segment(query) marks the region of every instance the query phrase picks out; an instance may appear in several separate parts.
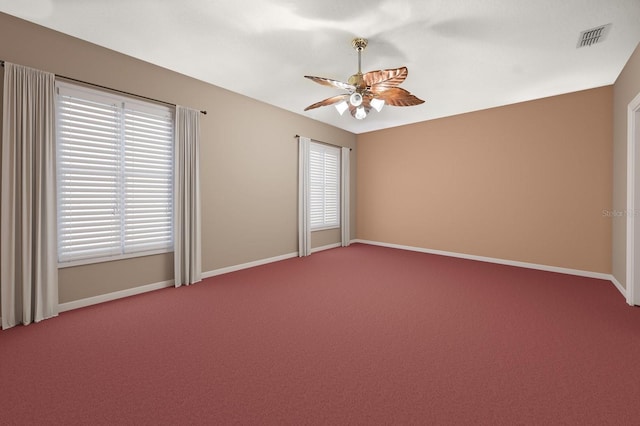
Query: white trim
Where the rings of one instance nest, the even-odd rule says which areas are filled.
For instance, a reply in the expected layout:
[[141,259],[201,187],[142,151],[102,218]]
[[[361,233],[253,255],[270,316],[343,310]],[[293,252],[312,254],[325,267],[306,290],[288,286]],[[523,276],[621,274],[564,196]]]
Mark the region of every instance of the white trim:
[[341,247],[341,243],[337,243],[333,244],[317,247],[311,249],[311,253],[315,253],[321,251],[336,248]]
[[154,283],[101,295],[91,297],[63,303],[58,305],[59,312],[63,312],[71,310],[85,307],[122,298],[140,294],[173,286],[175,285],[174,280],[168,280],[162,282]]
[[387,243],[357,239],[352,241],[353,242],[406,250],[439,255],[479,261],[505,265],[546,271],[586,277],[607,280],[611,280],[612,275],[608,274],[560,267],[523,262],[475,255],[423,248]]
[[611,275],[610,278],[610,280],[618,290],[619,290],[623,297],[627,298],[627,292],[626,292],[624,287],[623,286],[615,277],[616,276]]
[[638,93],[634,99],[628,104],[627,119],[627,208],[626,214],[627,218],[627,226],[626,233],[627,237],[626,264],[626,297],[628,305],[634,305],[635,291],[640,284],[635,282],[635,268],[634,264],[635,256],[635,217],[640,208],[636,210],[635,196],[636,152],[636,140],[639,136],[635,133],[640,131],[636,126],[636,114],[640,114],[640,93]]
[[201,273],[203,279],[236,271],[250,268],[291,258],[298,257],[298,253],[294,252],[274,257],[263,259],[242,264],[225,267],[210,271]]

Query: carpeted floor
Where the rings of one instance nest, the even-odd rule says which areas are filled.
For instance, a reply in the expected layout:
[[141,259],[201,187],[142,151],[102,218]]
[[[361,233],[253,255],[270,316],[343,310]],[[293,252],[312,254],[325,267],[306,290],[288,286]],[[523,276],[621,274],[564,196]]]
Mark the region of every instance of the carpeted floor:
[[358,244],[211,278],[192,286],[166,289],[61,314],[58,318],[0,332],[0,425],[77,424],[353,425],[543,425],[628,425],[640,423],[640,308],[630,308],[612,284],[606,281]]

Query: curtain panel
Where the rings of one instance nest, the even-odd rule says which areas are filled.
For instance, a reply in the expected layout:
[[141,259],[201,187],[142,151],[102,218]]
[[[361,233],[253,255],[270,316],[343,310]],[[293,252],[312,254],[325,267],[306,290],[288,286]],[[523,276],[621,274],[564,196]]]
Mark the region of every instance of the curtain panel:
[[350,227],[350,148],[342,147],[341,152],[341,246],[346,247],[350,245],[351,234]]
[[3,116],[0,201],[0,290],[2,325],[4,329],[20,324],[27,324],[56,316],[58,312],[57,237],[55,144],[55,75],[15,64],[5,63],[4,76]]
[[298,254],[300,258],[311,254],[311,236],[310,213],[310,167],[309,162],[310,138],[299,136],[299,169],[298,184],[299,188],[298,201]]
[[175,287],[192,284],[201,280],[201,215],[199,159],[200,115],[199,111],[176,105],[174,184],[174,265]]

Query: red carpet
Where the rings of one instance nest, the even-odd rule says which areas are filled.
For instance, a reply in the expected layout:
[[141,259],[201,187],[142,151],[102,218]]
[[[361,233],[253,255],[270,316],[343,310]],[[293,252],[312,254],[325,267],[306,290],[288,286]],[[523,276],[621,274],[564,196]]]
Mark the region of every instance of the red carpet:
[[122,424],[363,425],[504,424],[623,425],[640,424],[640,309],[629,307],[611,282],[358,244],[211,278],[190,287],[171,288],[61,314],[58,318],[0,332],[0,425],[47,424]]

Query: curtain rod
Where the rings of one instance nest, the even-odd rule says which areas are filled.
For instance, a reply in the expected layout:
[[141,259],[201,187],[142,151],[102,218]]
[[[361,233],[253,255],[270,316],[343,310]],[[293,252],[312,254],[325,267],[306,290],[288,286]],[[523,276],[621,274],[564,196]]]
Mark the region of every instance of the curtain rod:
[[[176,104],[164,101],[141,95],[117,89],[116,89],[101,85],[62,75],[54,74],[56,77],[75,82],[92,86],[126,95],[159,103],[172,106],[176,106]],[[5,61],[0,59],[0,66],[4,67]],[[200,110],[200,113],[206,115],[208,111],[204,110]]]
[[[342,149],[342,146],[331,143],[326,142],[310,138],[312,141],[320,143],[337,147],[341,147]],[[298,138],[301,136],[297,134],[293,137]],[[354,149],[350,148],[348,149],[351,151]]]

